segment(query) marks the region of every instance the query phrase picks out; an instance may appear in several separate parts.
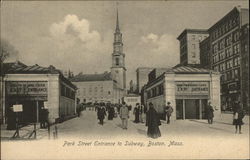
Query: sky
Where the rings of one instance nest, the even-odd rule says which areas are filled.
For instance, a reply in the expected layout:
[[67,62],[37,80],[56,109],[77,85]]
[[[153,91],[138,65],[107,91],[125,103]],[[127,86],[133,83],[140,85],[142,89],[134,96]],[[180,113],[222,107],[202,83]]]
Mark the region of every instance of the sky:
[[51,65],[63,70],[72,70],[76,76],[80,71],[84,74],[99,73],[106,71],[110,71],[111,64],[111,55],[113,51],[113,35],[115,30],[116,18],[116,10],[118,7],[119,13],[119,19],[120,27],[123,37],[125,60],[127,71],[127,82],[136,80],[136,68],[141,67],[170,67],[179,63],[179,41],[176,39],[185,28],[206,29],[210,27],[235,7],[239,5],[244,8],[248,8],[248,1],[233,0],[227,1],[175,1],[119,1],[118,3],[115,1],[43,1],[1,1],[1,38],[10,43],[18,52],[14,57],[10,57],[7,61],[12,61],[16,59],[28,65],[38,64],[45,67]]

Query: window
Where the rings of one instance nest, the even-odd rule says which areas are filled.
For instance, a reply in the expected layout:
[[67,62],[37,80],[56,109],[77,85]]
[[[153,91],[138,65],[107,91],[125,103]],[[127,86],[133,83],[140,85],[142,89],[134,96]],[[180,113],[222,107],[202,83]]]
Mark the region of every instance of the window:
[[195,49],[195,44],[192,44],[192,48]]
[[192,40],[195,40],[195,35],[192,35]]
[[217,53],[218,49],[218,44],[216,44],[218,43],[214,44],[213,48],[213,52],[214,54]]
[[239,71],[240,70],[236,69],[234,71],[235,78],[239,78]]
[[195,58],[196,56],[195,52],[192,52],[191,56],[192,54],[192,58]]
[[236,78],[235,77],[235,73],[233,69],[231,72],[232,79]]
[[115,58],[116,64],[117,65],[119,65],[119,58]]
[[238,54],[240,51],[240,47],[239,49],[240,45],[241,44],[237,44],[233,46],[233,54]]

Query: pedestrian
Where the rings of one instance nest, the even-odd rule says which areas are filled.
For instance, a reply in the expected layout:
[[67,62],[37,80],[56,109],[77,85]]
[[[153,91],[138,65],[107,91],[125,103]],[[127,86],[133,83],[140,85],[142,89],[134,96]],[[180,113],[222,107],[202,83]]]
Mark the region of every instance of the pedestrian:
[[81,104],[77,104],[76,113],[77,111],[77,116],[80,117],[81,111]]
[[133,111],[133,113],[135,116],[134,124],[135,123],[139,123],[139,113],[140,115],[139,110],[139,103],[136,103],[136,105]]
[[43,107],[41,108],[40,121],[40,128],[46,128],[48,125],[48,114],[49,114],[48,110]]
[[213,114],[214,111],[213,106],[212,106],[210,101],[209,101],[206,108],[206,114],[207,116],[208,124],[212,124],[213,122],[214,112]]
[[108,109],[108,120],[113,120],[115,112],[113,105],[112,107],[111,105]]
[[16,122],[17,124],[16,119],[17,113],[16,113],[13,111],[13,107],[9,107],[7,111],[7,130],[12,130],[16,129]]
[[235,129],[236,129],[235,133],[237,133],[239,127],[239,134],[242,134],[241,130],[241,126],[245,123],[243,123],[243,119],[245,115],[245,113],[240,103],[241,102],[237,102],[239,103],[239,107],[236,112],[234,117],[235,117],[234,121]]
[[139,104],[138,103],[139,107],[139,118],[141,123],[144,123],[144,117],[145,111],[144,113],[145,110],[143,105]]
[[129,112],[128,107],[127,107],[125,102],[123,102],[122,107],[120,109],[120,117],[122,121],[122,127],[123,129],[127,129],[127,124],[128,126],[127,122],[128,124]]
[[146,114],[146,126],[148,127],[147,132],[147,136],[153,138],[157,138],[161,136],[161,133],[159,129],[159,125],[161,125],[161,124],[158,113],[156,111],[154,108],[152,103],[150,101],[149,106],[149,108]]
[[165,111],[164,111],[166,114],[166,116],[167,124],[171,123],[170,122],[171,115],[173,112],[173,107],[172,107],[170,102],[167,102],[167,106],[165,107]]
[[102,121],[105,119],[106,113],[105,109],[102,103],[99,109],[98,108],[97,114],[99,121],[99,122],[102,126],[104,122]]

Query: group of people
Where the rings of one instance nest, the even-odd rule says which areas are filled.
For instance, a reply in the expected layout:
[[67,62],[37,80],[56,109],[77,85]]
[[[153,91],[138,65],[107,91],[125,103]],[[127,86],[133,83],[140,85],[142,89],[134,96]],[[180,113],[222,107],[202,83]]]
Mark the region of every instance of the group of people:
[[104,107],[106,106],[103,104],[99,105],[101,106],[96,106],[96,109],[95,109],[97,112],[97,117],[99,120],[99,124],[103,125],[104,123],[105,116],[107,115],[106,112],[108,112],[108,120],[113,120],[113,118],[117,117],[117,108],[113,106]]
[[140,105],[139,103],[136,103],[136,105],[133,111],[133,113],[135,116],[134,124],[135,123],[144,123],[145,114],[146,112],[146,107],[145,109],[144,105]]
[[[237,133],[242,134],[241,130],[241,126],[245,123],[243,123],[243,119],[245,115],[245,112],[244,112],[242,104],[241,105],[240,101],[235,101],[233,108],[233,125],[235,125],[235,133]],[[207,119],[209,124],[212,124],[213,123],[214,111],[214,107],[212,106],[210,101],[209,101],[207,106],[206,109],[206,113]]]

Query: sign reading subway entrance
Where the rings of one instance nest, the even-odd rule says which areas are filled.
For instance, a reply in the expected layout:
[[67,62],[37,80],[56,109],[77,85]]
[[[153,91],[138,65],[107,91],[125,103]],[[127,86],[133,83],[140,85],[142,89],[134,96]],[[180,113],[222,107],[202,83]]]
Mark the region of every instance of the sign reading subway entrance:
[[18,105],[13,105],[13,111],[16,112],[22,112],[23,111],[23,107],[22,104],[16,104]]
[[176,84],[176,95],[208,95],[209,93],[209,82],[205,82],[195,81],[197,82],[192,81],[188,82],[189,81],[183,81],[181,82],[175,82]]
[[47,82],[45,81],[8,81],[7,83],[6,81],[6,86],[7,94],[10,95],[43,95],[47,95]]

